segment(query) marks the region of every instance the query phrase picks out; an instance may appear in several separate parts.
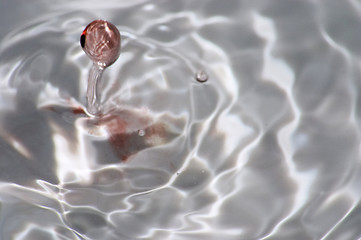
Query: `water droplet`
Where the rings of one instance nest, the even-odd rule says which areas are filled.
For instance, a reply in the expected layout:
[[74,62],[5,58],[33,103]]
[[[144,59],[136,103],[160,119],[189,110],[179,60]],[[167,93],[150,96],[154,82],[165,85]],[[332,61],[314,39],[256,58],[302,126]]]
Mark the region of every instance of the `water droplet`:
[[199,71],[196,75],[196,79],[198,82],[202,82],[202,83],[207,81],[208,79],[208,74],[203,70]]
[[121,36],[116,26],[104,20],[95,20],[88,25],[83,31],[80,37],[80,44],[84,51],[94,63],[90,71],[87,89],[87,110],[90,115],[99,115],[100,111],[100,91],[98,82],[101,80],[104,69],[116,61],[120,54],[121,42]]
[[88,25],[84,30],[81,35],[80,39],[80,43],[84,51],[90,58],[93,62],[104,68],[111,65],[116,61],[120,54],[121,42],[121,36],[116,26],[104,20],[95,20]]
[[141,130],[138,130],[138,135],[142,137],[143,136],[145,136],[145,131],[143,129],[139,129]]

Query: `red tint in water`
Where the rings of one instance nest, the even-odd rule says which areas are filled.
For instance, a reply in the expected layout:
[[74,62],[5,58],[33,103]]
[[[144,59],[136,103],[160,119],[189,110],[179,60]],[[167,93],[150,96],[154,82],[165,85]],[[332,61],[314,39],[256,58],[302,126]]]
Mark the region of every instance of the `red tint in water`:
[[122,111],[110,114],[99,118],[95,125],[104,126],[109,135],[108,141],[111,145],[116,155],[121,161],[125,161],[134,154],[144,149],[160,144],[165,141],[167,137],[165,125],[162,123],[153,123],[150,118],[138,115],[130,111]]
[[79,106],[73,106],[69,105],[68,107],[53,105],[46,105],[48,106],[44,106],[41,108],[49,111],[58,113],[62,114],[66,114],[68,113],[81,116],[87,116],[87,115],[83,107]]
[[72,111],[73,114],[78,115],[85,115],[86,113],[83,108],[79,107],[80,108],[74,108]]
[[[114,111],[108,114],[93,118],[89,118],[82,107],[76,106],[65,108],[62,106],[49,105],[44,108],[45,109],[58,114],[48,116],[53,118],[58,115],[57,119],[71,123],[73,123],[80,118],[86,120],[83,126],[88,134],[96,136],[97,128],[105,129],[108,135],[107,141],[113,150],[118,159],[124,162],[128,160],[133,155],[147,148],[164,144],[170,141],[178,135],[172,132],[170,132],[166,124],[162,122],[155,122],[154,119],[148,116],[143,112],[126,110],[120,111]],[[67,135],[71,136],[72,131]]]

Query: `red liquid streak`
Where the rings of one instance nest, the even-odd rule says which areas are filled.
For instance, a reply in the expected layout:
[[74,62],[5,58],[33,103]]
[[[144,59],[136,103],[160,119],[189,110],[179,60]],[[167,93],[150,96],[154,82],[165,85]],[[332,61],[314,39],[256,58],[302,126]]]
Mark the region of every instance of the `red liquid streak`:
[[[102,117],[99,120],[96,124],[98,125],[105,126],[106,130],[109,135],[109,142],[113,148],[116,155],[122,161],[127,161],[129,157],[142,150],[153,146],[158,144],[166,139],[166,135],[165,126],[163,123],[152,123],[150,119],[145,117],[139,116],[129,111],[126,111]],[[139,130],[144,130],[144,136],[139,135]]]

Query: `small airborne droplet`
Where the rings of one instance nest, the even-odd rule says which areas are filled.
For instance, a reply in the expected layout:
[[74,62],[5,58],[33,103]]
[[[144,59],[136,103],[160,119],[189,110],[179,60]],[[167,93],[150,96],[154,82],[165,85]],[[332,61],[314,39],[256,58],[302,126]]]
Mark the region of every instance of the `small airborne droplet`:
[[104,20],[95,20],[88,25],[84,30],[81,35],[80,39],[80,43],[85,53],[89,56],[91,60],[99,65],[99,66],[104,67],[110,66],[112,64],[116,61],[120,54],[121,42],[121,36],[116,26]]
[[203,70],[199,71],[196,75],[196,79],[197,81],[202,83],[207,81],[208,79],[208,74]]

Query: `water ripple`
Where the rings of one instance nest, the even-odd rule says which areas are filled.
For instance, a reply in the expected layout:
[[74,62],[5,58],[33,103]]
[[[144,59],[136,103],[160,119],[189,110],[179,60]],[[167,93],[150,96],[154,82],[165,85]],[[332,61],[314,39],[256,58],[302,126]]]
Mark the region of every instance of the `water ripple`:
[[[190,1],[64,1],[54,5],[38,0],[42,7],[26,12],[16,22],[12,14],[4,13],[5,22],[0,43],[0,202],[2,210],[0,216],[1,235],[5,239],[292,239],[358,239],[361,233],[359,229],[360,176],[360,113],[358,109],[360,85],[360,4],[353,0],[341,2],[332,0],[327,2],[278,0],[272,1]],[[122,34],[122,50],[119,60],[105,71],[101,84],[102,92],[101,101],[105,114],[98,118],[89,118],[84,111],[86,84],[91,63],[79,46],[79,35],[86,24],[96,18],[104,18],[115,24]],[[16,14],[30,6],[28,2],[20,1]],[[8,9],[16,9],[9,3]],[[196,78],[201,72],[203,79]]]

